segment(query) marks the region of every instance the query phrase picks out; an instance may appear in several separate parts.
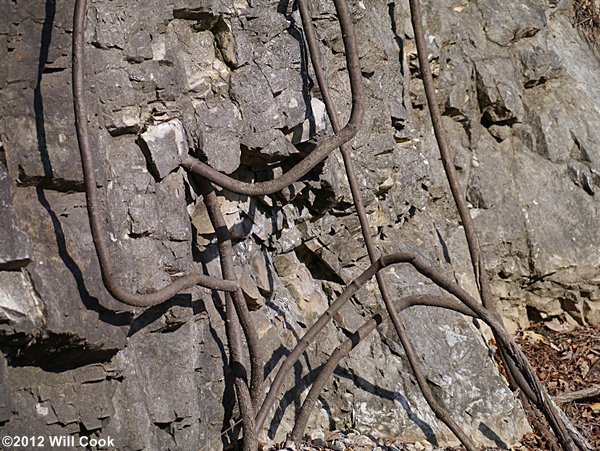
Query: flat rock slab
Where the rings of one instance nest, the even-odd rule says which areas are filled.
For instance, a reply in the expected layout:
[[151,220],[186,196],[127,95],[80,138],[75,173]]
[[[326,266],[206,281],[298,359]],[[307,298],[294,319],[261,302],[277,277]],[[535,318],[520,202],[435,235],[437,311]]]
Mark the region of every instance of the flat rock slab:
[[28,236],[20,229],[12,204],[11,180],[0,162],[0,270],[5,269],[13,269],[27,265],[30,261],[31,255],[31,248]]

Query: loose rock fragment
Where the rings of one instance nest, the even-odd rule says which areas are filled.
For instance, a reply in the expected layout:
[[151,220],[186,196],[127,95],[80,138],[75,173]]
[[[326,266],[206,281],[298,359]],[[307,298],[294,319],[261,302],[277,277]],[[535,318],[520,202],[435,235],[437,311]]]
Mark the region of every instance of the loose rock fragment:
[[177,119],[172,120],[149,127],[141,136],[146,152],[149,163],[155,174],[161,180],[178,167],[182,157],[187,151],[187,143],[184,130],[181,122]]

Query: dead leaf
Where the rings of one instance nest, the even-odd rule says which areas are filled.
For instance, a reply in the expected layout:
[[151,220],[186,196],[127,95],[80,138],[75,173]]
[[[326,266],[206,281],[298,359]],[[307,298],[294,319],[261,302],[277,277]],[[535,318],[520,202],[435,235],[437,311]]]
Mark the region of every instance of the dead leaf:
[[575,329],[575,325],[563,323],[562,324],[557,321],[552,321],[544,324],[545,327],[553,331],[558,332],[571,332]]
[[531,343],[535,343],[540,341],[546,343],[548,343],[547,342],[546,338],[542,335],[537,333],[530,330],[527,330],[523,332],[523,337],[529,341]]

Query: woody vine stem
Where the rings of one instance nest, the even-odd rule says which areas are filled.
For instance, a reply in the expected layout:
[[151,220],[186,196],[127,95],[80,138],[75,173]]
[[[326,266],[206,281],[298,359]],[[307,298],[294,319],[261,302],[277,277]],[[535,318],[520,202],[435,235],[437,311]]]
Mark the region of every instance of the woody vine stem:
[[[451,152],[441,124],[441,118],[428,62],[419,2],[410,0],[411,16],[422,76],[435,134],[446,174],[464,229],[482,304],[460,287],[414,253],[404,252],[381,256],[373,243],[360,189],[355,176],[348,142],[357,134],[362,122],[366,98],[351,15],[346,0],[333,0],[341,30],[352,97],[352,107],[349,121],[342,128],[335,112],[322,66],[316,35],[306,0],[297,0],[309,53],[334,134],[320,143],[310,154],[281,176],[266,182],[246,183],[221,173],[190,155],[182,157],[180,165],[194,176],[198,183],[212,224],[216,232],[223,278],[203,274],[199,269],[174,280],[166,287],[147,294],[131,293],[118,284],[116,277],[119,271],[114,265],[104,229],[90,141],[85,98],[85,23],[88,0],[75,0],[72,65],[75,122],[83,171],[90,228],[105,287],[114,298],[127,305],[149,307],[165,302],[177,294],[196,285],[223,292],[225,297],[226,331],[237,399],[240,407],[244,451],[255,451],[258,447],[258,437],[266,419],[281,391],[287,374],[306,349],[344,304],[372,277],[376,277],[384,308],[361,326],[349,339],[338,347],[323,366],[302,407],[291,435],[291,440],[300,441],[315,402],[339,362],[383,321],[386,314],[390,317],[421,391],[435,415],[447,425],[468,450],[477,449],[472,440],[457,424],[431,390],[398,312],[414,305],[428,305],[451,310],[482,320],[492,329],[512,380],[542,412],[565,450],[592,449],[551,400],[528,361],[504,327],[495,309],[475,228],[452,162]],[[213,184],[238,194],[253,196],[273,194],[299,180],[337,148],[340,149],[371,266],[353,281],[309,329],[281,365],[265,396],[264,361],[257,332],[241,291],[235,271],[231,236],[222,215]],[[411,296],[396,301],[392,298],[381,270],[389,265],[409,264],[453,297]]]

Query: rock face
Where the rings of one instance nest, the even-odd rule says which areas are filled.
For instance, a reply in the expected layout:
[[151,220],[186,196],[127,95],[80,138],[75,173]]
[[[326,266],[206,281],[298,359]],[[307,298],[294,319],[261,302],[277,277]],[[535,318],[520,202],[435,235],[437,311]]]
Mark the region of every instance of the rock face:
[[[218,449],[230,442],[237,413],[229,371],[221,296],[198,287],[147,311],[119,304],[103,287],[89,229],[71,104],[70,63],[73,1],[7,2],[0,23],[0,222],[0,429],[8,434],[112,437],[118,449]],[[178,166],[179,158],[188,151],[223,172],[246,181],[265,181],[281,173],[313,148],[315,142],[332,133],[307,58],[298,14],[289,2],[212,0],[126,1],[95,0],[87,7],[86,92],[99,188],[103,198],[110,245],[122,285],[139,292],[159,288],[200,261],[210,275],[220,275],[214,232],[193,179]],[[443,1],[424,3],[425,28],[445,124],[480,236],[497,305],[511,329],[541,318],[560,317],[600,325],[600,203],[600,111],[599,60],[572,24],[568,2]],[[351,148],[375,240],[382,252],[413,248],[475,294],[463,233],[448,191],[427,116],[406,1],[351,2],[368,99],[365,121]],[[275,195],[250,198],[219,190],[219,201],[233,236],[239,277],[268,359],[266,373],[270,376],[306,329],[369,263],[339,154],[335,152],[303,179]],[[528,430],[522,412],[497,370],[478,326],[454,313],[419,307],[401,313],[428,378],[453,417],[483,446],[511,446]],[[437,421],[419,392],[391,327],[385,324],[345,359],[322,395],[309,427],[328,429],[355,428],[374,435],[455,444],[453,435]],[[370,283],[357,294],[299,363],[268,423],[266,436],[280,440],[290,429],[304,389],[323,360],[380,305],[376,284]],[[344,119],[349,113],[350,94],[340,33],[331,1],[310,1],[336,108]],[[411,270],[399,265],[385,274],[394,295],[440,293],[438,289]]]

